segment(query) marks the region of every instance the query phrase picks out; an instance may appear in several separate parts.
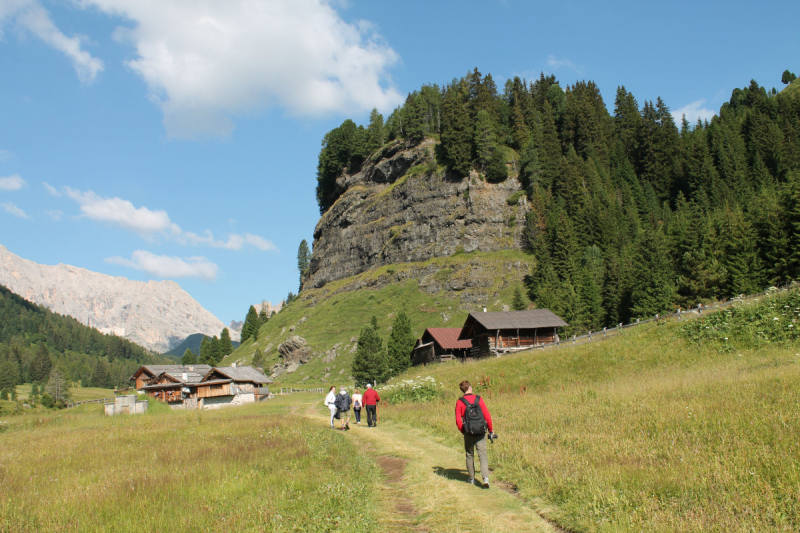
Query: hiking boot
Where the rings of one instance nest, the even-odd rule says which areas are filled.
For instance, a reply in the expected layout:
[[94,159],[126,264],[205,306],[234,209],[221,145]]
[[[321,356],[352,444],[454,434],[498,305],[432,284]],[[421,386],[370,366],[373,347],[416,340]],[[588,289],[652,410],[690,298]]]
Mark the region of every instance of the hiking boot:
[[489,488],[490,484],[489,483],[489,478],[487,477],[483,479],[483,484],[484,488]]

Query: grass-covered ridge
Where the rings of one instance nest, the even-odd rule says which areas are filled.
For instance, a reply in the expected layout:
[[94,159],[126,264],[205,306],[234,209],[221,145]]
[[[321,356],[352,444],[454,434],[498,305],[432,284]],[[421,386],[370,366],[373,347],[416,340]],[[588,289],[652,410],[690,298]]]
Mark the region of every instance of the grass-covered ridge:
[[[797,531],[800,525],[800,343],[796,339],[778,344],[747,344],[741,341],[733,352],[722,341],[689,338],[680,333],[681,323],[646,324],[607,340],[580,346],[536,351],[465,364],[449,363],[411,370],[388,384],[420,375],[445,384],[445,399],[432,403],[402,403],[383,408],[383,419],[410,425],[446,440],[458,454],[461,442],[453,421],[453,405],[457,397],[457,385],[463,378],[471,381],[490,406],[500,440],[490,448],[490,462],[499,478],[515,483],[524,497],[552,510],[547,514],[570,531],[592,532]],[[696,321],[722,319],[724,311]]]
[[[345,279],[332,282],[319,289],[304,290],[297,299],[261,327],[256,341],[249,340],[222,361],[223,365],[238,361],[249,365],[256,350],[266,350],[268,368],[279,361],[277,346],[292,335],[302,335],[319,355],[292,374],[280,376],[281,382],[287,384],[305,383],[319,385],[323,376],[330,372],[329,380],[348,381],[354,343],[350,340],[358,336],[361,329],[375,315],[385,344],[390,332],[389,328],[396,313],[404,309],[411,320],[415,334],[419,337],[426,327],[460,327],[470,311],[477,311],[485,304],[489,310],[500,310],[512,301],[514,289],[522,286],[522,278],[530,272],[531,260],[527,254],[517,251],[503,251],[488,253],[476,252],[432,259],[421,263],[408,263],[385,266]],[[333,361],[327,360],[325,353],[336,346],[337,355]],[[445,286],[455,287],[459,290],[444,290]]]

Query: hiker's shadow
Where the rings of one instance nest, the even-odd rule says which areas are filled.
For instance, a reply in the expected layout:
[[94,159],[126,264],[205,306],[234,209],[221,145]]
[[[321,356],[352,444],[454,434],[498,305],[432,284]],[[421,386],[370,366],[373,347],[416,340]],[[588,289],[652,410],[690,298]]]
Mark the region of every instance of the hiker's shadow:
[[447,469],[440,466],[433,467],[433,472],[437,475],[448,479],[466,482],[469,478],[467,471],[464,469],[455,469],[453,468]]

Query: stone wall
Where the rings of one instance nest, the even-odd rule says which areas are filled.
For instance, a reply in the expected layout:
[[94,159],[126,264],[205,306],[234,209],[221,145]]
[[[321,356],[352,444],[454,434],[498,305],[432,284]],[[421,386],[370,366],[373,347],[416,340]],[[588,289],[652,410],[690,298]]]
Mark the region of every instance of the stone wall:
[[207,398],[202,399],[202,403],[201,404],[203,409],[216,409],[224,407],[242,405],[255,402],[255,395],[252,393],[242,393],[234,396],[223,396]]

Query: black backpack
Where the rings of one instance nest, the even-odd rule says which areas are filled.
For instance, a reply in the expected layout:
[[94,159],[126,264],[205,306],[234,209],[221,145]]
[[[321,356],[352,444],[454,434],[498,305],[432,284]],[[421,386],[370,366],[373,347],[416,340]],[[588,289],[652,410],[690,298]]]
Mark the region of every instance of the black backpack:
[[459,399],[465,404],[466,408],[463,419],[463,429],[464,433],[474,435],[481,435],[486,433],[486,421],[480,406],[480,397],[476,395],[472,404],[470,404],[464,396]]

